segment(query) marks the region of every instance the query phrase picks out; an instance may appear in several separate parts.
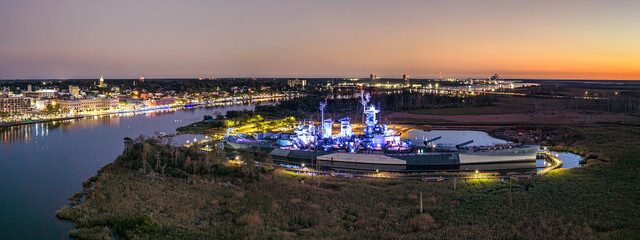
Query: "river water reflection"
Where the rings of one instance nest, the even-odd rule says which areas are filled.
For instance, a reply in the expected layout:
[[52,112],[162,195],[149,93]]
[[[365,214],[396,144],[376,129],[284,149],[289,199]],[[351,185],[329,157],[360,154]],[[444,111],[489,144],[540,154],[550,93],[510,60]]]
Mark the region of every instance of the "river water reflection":
[[[149,113],[141,115],[118,117],[107,116],[0,128],[0,239],[61,239],[68,238],[68,232],[73,228],[72,224],[57,220],[53,213],[68,203],[67,197],[81,190],[81,182],[93,175],[103,166],[113,161],[124,149],[123,138],[144,135],[150,136],[159,131],[173,133],[177,127],[201,120],[204,115],[212,115],[219,112],[223,114],[228,110],[253,109],[251,105],[238,105],[205,109],[201,108],[196,109]],[[175,141],[185,141],[189,139],[176,138]]]
[[[579,162],[583,159],[580,155],[568,152],[560,152],[550,151],[550,152],[563,162],[562,167],[566,169],[569,168],[579,167],[582,166]],[[544,168],[549,165],[549,163],[545,163],[545,160],[539,159],[537,160],[536,161],[536,165],[538,169]]]

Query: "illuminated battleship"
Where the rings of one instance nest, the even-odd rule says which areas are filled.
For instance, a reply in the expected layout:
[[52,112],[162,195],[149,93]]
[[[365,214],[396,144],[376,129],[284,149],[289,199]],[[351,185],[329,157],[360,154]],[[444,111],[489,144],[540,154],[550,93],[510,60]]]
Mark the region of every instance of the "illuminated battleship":
[[229,151],[237,154],[243,152],[265,152],[270,154],[275,162],[290,164],[314,166],[319,168],[340,169],[349,169],[367,171],[414,171],[437,170],[477,170],[474,166],[501,163],[517,164],[523,162],[527,169],[535,165],[536,155],[539,149],[539,145],[505,144],[477,147],[467,147],[473,140],[458,144],[434,144],[440,137],[420,141],[411,139],[403,139],[385,124],[380,124],[378,119],[379,109],[369,103],[370,95],[361,94],[361,100],[363,112],[363,130],[361,134],[354,134],[349,117],[339,119],[340,128],[338,133],[333,135],[333,119],[324,119],[324,112],[327,104],[326,100],[320,103],[321,119],[320,125],[316,127],[313,122],[300,122],[298,126],[293,133],[256,133],[249,135],[229,135],[230,128],[223,138],[224,147]]

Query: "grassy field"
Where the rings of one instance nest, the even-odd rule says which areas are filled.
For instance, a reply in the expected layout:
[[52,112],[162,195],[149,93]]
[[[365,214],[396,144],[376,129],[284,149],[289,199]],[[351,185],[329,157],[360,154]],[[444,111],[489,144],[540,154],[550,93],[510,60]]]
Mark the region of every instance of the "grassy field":
[[[103,168],[93,184],[87,183],[85,200],[80,204],[62,209],[57,213],[58,217],[71,220],[77,227],[70,235],[86,239],[110,239],[107,226],[131,239],[285,239],[305,238],[358,239],[483,239],[491,238],[508,239],[588,239],[595,238],[616,239],[637,237],[640,233],[640,147],[640,131],[637,127],[614,125],[589,125],[569,128],[573,133],[558,141],[584,153],[598,153],[597,158],[603,160],[585,167],[553,171],[546,176],[520,180],[479,180],[457,181],[455,191],[453,181],[430,182],[372,179],[353,179],[301,176],[279,171],[262,173],[256,180],[217,174],[197,174],[182,178],[144,174],[139,170],[124,167],[117,162]],[[420,197],[422,193],[424,212],[420,213]]]
[[526,113],[530,111],[529,109],[525,108],[520,108],[511,104],[499,103],[494,106],[470,107],[441,108],[427,109],[411,110],[410,113],[426,115],[469,115],[492,114],[505,114],[522,113]]
[[397,122],[419,124],[442,125],[564,125],[584,125],[600,123],[613,123],[617,124],[628,123],[633,123],[637,124],[640,120],[636,112],[629,112],[625,113],[612,111],[605,111],[601,106],[618,106],[618,104],[593,104],[592,100],[584,100],[582,105],[579,99],[540,98],[524,97],[510,97],[504,96],[499,98],[490,106],[473,106],[439,107],[412,110],[405,112],[386,113],[385,116]]

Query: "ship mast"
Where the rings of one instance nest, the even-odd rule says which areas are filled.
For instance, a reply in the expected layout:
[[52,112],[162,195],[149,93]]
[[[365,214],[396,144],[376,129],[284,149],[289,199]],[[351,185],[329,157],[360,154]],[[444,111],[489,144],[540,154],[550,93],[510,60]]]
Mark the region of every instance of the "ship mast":
[[365,97],[364,90],[365,89],[361,89],[361,102],[363,110],[362,117],[362,123],[364,126],[365,120],[365,116],[366,107],[369,101],[369,96],[368,92],[366,96]]
[[319,107],[321,111],[321,136],[324,136],[324,131],[325,133],[324,126],[324,121],[325,123],[324,115],[324,111],[326,107],[327,103],[327,99],[326,97],[324,102],[320,102],[320,107]]

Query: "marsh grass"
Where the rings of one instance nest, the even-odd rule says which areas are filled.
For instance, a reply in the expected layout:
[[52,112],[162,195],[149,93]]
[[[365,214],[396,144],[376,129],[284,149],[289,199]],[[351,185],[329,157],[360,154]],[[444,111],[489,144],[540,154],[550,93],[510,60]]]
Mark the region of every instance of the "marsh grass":
[[[578,139],[566,139],[576,149],[590,153],[598,153],[598,158],[606,157],[610,162],[566,170],[555,170],[542,177],[515,180],[479,179],[459,180],[455,192],[452,181],[432,182],[363,178],[352,179],[298,175],[278,170],[270,172],[255,171],[232,165],[208,166],[212,171],[198,169],[195,174],[191,164],[198,161],[197,156],[191,159],[192,163],[185,165],[179,160],[176,166],[183,164],[186,176],[150,175],[149,170],[140,172],[141,164],[128,164],[125,160],[138,161],[138,157],[124,155],[118,161],[103,168],[79,205],[65,207],[56,213],[58,217],[71,220],[77,228],[72,234],[87,239],[101,239],[104,226],[109,226],[131,239],[293,239],[297,238],[354,239],[546,239],[634,238],[640,234],[640,185],[639,170],[640,154],[638,129],[625,126],[587,126],[573,130]],[[424,212],[420,214],[419,195],[422,191]],[[121,224],[133,218],[135,224]]]
[[108,227],[96,226],[98,227],[87,228],[73,229],[69,234],[70,237],[80,239],[87,239],[104,240],[108,240],[112,239],[111,234],[111,232]]

